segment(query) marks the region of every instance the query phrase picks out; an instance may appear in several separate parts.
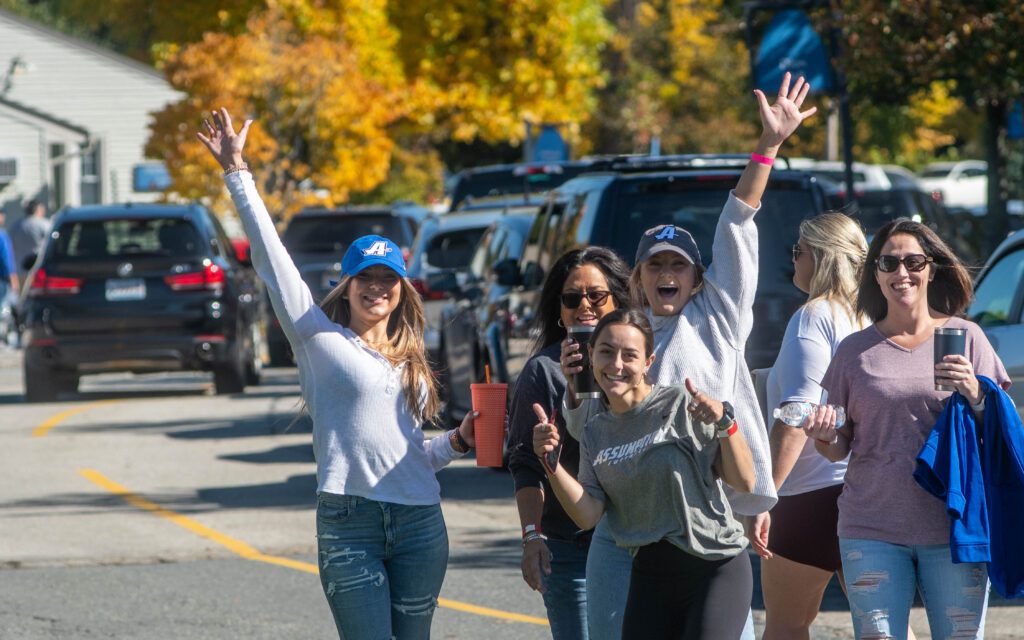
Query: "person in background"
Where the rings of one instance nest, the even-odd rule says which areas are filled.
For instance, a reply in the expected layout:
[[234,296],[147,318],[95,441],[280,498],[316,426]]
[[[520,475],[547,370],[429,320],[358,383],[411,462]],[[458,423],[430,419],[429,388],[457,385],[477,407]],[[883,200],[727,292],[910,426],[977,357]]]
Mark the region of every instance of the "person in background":
[[10,232],[11,240],[14,251],[14,258],[19,277],[23,282],[28,270],[24,264],[25,259],[29,256],[38,254],[51,230],[51,222],[46,216],[46,207],[40,200],[30,200],[25,207],[25,216],[15,223]]
[[[757,481],[752,493],[739,493],[726,489],[733,509],[739,514],[752,516],[772,508],[777,499],[771,472],[767,434],[743,353],[753,322],[753,306],[758,277],[758,233],[754,219],[766,188],[774,159],[782,145],[817,108],[800,111],[810,88],[802,77],[791,83],[791,74],[785,73],[774,105],[759,91],[755,91],[763,130],[747,165],[721,211],[713,242],[714,261],[706,267],[691,233],[670,223],[647,230],[640,240],[630,286],[639,305],[646,308],[653,325],[657,358],[649,374],[658,385],[678,385],[688,378],[712,397],[728,398],[735,403],[735,417],[752,452]],[[603,520],[594,530],[588,562],[588,607],[592,640],[618,638],[628,588],[629,558],[615,543]],[[566,393],[567,427],[572,435],[596,412],[604,410],[599,400],[577,405],[571,393]],[[565,376],[577,373],[578,345],[567,343],[561,357]],[[742,637],[753,639],[753,618],[750,614]]]
[[313,446],[317,469],[317,532],[320,579],[340,636],[346,640],[427,639],[447,565],[448,541],[435,472],[467,452],[475,443],[472,411],[457,429],[426,441],[422,426],[436,417],[440,403],[435,382],[427,363],[423,340],[424,315],[420,297],[407,279],[401,250],[391,239],[367,235],[352,242],[341,259],[343,277],[318,306],[282,243],[242,155],[250,120],[236,134],[226,109],[219,110],[198,136],[225,171],[225,180],[251,244],[253,266],[266,285],[274,309],[296,358],[302,396],[313,422]]
[[[607,400],[609,409],[590,418],[580,440],[579,482],[559,463],[547,473],[555,494],[573,520],[584,530],[593,526],[605,515],[614,540],[634,556],[621,636],[630,639],[734,639],[740,636],[746,621],[752,593],[752,573],[742,526],[733,514],[719,478],[739,492],[751,491],[756,483],[751,452],[726,403],[699,392],[687,378],[685,386],[653,385],[646,374],[655,360],[653,331],[645,314],[637,310],[617,310],[606,315],[598,325],[589,344],[595,378]],[[534,450],[543,457],[560,445],[560,434],[539,404],[534,407],[540,423],[535,426]]]
[[[534,325],[539,333],[534,345],[534,354],[526,363],[517,379],[511,399],[509,423],[509,467],[514,479],[517,505],[523,532],[522,574],[527,585],[542,593],[553,638],[557,640],[587,639],[586,588],[586,567],[591,531],[579,531],[552,493],[542,466],[533,449],[534,403],[552,409],[561,404],[567,383],[559,363],[561,343],[567,336],[567,328],[577,325],[595,326],[606,314],[629,305],[629,267],[612,251],[602,247],[588,247],[567,251],[553,265],[541,291]],[[564,469],[575,479],[579,466],[579,444],[565,429],[563,419],[557,417],[562,445],[560,460]]]
[[[960,317],[974,295],[970,275],[952,250],[928,226],[902,218],[882,226],[870,244],[858,295],[857,310],[875,323],[847,337],[838,348],[821,382],[830,404],[845,407],[846,422],[837,430],[831,406],[804,428],[818,451],[833,463],[850,457],[838,506],[840,550],[856,638],[904,637],[915,592],[921,592],[933,638],[982,638],[989,586],[986,563],[953,563],[950,547],[950,522],[945,503],[927,492],[914,480],[915,461],[951,393],[934,388],[939,384],[956,389],[970,404],[976,416],[984,415],[984,395],[975,374],[986,376],[1007,389],[1010,381],[1002,364],[980,327]],[[933,362],[935,329],[940,327],[963,329],[966,333],[966,355],[946,355],[940,363]]]
[[[819,455],[803,430],[777,420],[769,426],[773,478],[780,497],[772,511],[757,515],[750,536],[752,546],[761,556],[761,582],[766,614],[764,640],[794,640],[809,638],[809,627],[817,615],[826,588],[834,573],[842,574],[837,530],[838,514],[837,500],[842,490],[847,461],[830,462]],[[857,290],[867,251],[867,242],[861,228],[852,218],[840,213],[827,213],[801,222],[797,244],[792,245],[793,284],[809,298],[794,314],[788,324],[777,359],[767,379],[767,408],[771,409],[800,401],[821,406],[828,401],[819,384],[836,350],[845,337],[867,323],[855,309]]]
[[6,221],[6,214],[0,209],[0,304],[10,295],[16,297],[20,291],[18,271],[15,259],[13,247],[10,237],[5,227]]

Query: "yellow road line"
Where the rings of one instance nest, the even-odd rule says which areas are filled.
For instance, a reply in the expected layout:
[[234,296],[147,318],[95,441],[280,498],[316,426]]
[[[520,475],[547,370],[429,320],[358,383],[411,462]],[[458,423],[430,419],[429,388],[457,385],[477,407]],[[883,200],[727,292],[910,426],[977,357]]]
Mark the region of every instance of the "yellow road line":
[[[318,575],[318,567],[313,564],[280,557],[263,554],[246,543],[218,532],[187,517],[164,508],[132,492],[96,471],[91,469],[81,469],[80,474],[94,484],[120,497],[131,505],[164,518],[193,533],[218,544],[245,559],[267,563]],[[468,613],[514,621],[548,626],[546,619],[488,608],[439,597],[438,602],[439,606]]]
[[32,437],[43,437],[53,428],[68,418],[91,409],[101,406],[116,403],[122,401],[117,399],[111,399],[92,402],[72,408],[57,414],[48,419],[36,427],[32,432]]

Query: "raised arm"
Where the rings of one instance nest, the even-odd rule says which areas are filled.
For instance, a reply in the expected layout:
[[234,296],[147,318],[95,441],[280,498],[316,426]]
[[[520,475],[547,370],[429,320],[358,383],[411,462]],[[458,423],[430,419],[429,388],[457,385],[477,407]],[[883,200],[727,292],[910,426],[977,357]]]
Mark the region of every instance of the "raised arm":
[[771,169],[771,163],[776,157],[783,142],[794,133],[801,123],[816,112],[816,106],[801,113],[800,109],[810,89],[809,85],[801,75],[791,86],[791,75],[788,71],[784,75],[775,103],[770,105],[764,93],[758,89],[754,90],[759,106],[759,110],[762,123],[762,133],[754,151],[755,155],[747,165],[735,189],[735,196],[750,206],[757,208],[767,185]]
[[[553,491],[567,513],[581,530],[591,530],[598,522],[605,509],[605,502],[589,494],[577,480],[560,464],[556,464],[555,469],[547,469],[547,476]],[[534,451],[539,458],[553,451],[558,445],[560,440],[557,427],[550,423],[543,408],[539,404],[535,404],[534,409],[540,422],[534,426]],[[589,457],[581,440],[580,473],[583,478],[585,468],[589,463]]]
[[250,243],[253,266],[266,285],[276,314],[294,349],[303,336],[312,335],[328,319],[319,309],[295,265],[281,241],[273,222],[259,194],[243,157],[245,142],[252,121],[247,119],[239,131],[235,133],[229,112],[223,108],[212,113],[212,119],[204,120],[206,135],[197,131],[197,136],[225,171],[225,180]]

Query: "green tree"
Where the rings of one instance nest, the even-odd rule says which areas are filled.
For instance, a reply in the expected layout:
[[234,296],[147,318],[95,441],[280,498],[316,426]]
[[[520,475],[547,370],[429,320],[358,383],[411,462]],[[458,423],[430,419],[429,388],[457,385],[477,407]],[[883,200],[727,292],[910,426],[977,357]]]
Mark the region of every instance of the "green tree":
[[1021,96],[1024,79],[1024,54],[1021,49],[1021,35],[1024,31],[1024,8],[1018,0],[987,0],[983,2],[942,2],[938,0],[852,0],[843,5],[847,39],[846,64],[854,91],[879,104],[905,104],[916,93],[932,89],[935,82],[944,82],[954,96],[962,99],[965,105],[984,114],[986,158],[989,164],[988,221],[990,248],[1007,233],[1008,225],[1006,216],[1005,123],[1010,101]]

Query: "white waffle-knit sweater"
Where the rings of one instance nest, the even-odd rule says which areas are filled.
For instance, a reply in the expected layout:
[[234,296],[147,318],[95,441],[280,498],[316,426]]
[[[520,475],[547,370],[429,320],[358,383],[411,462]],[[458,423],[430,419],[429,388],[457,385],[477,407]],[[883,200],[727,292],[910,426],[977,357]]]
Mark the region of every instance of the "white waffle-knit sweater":
[[[402,385],[403,364],[396,366],[363,342],[353,331],[330,320],[320,309],[280,239],[249,171],[228,174],[225,180],[251,244],[252,265],[266,285],[271,302],[296,358],[301,390],[313,422],[313,443],[317,469],[318,490],[407,505],[431,505],[440,503],[440,490],[435,473],[458,455],[445,436],[426,440],[419,420],[409,411]],[[420,388],[420,403],[424,400],[425,388]]]
[[[703,289],[693,296],[680,314],[672,316],[654,316],[647,312],[654,330],[656,358],[649,373],[652,382],[661,386],[680,385],[688,377],[699,390],[718,400],[729,401],[734,407],[737,422],[751,449],[756,476],[755,489],[750,493],[736,492],[726,484],[725,489],[733,510],[744,515],[754,515],[768,510],[778,501],[771,471],[771,460],[767,432],[756,398],[751,375],[744,358],[744,347],[753,325],[753,304],[758,278],[758,232],[753,218],[758,209],[748,206],[731,192],[717,224],[713,245],[713,259],[705,274]],[[567,426],[578,440],[589,416],[602,409],[598,399],[566,412]]]

